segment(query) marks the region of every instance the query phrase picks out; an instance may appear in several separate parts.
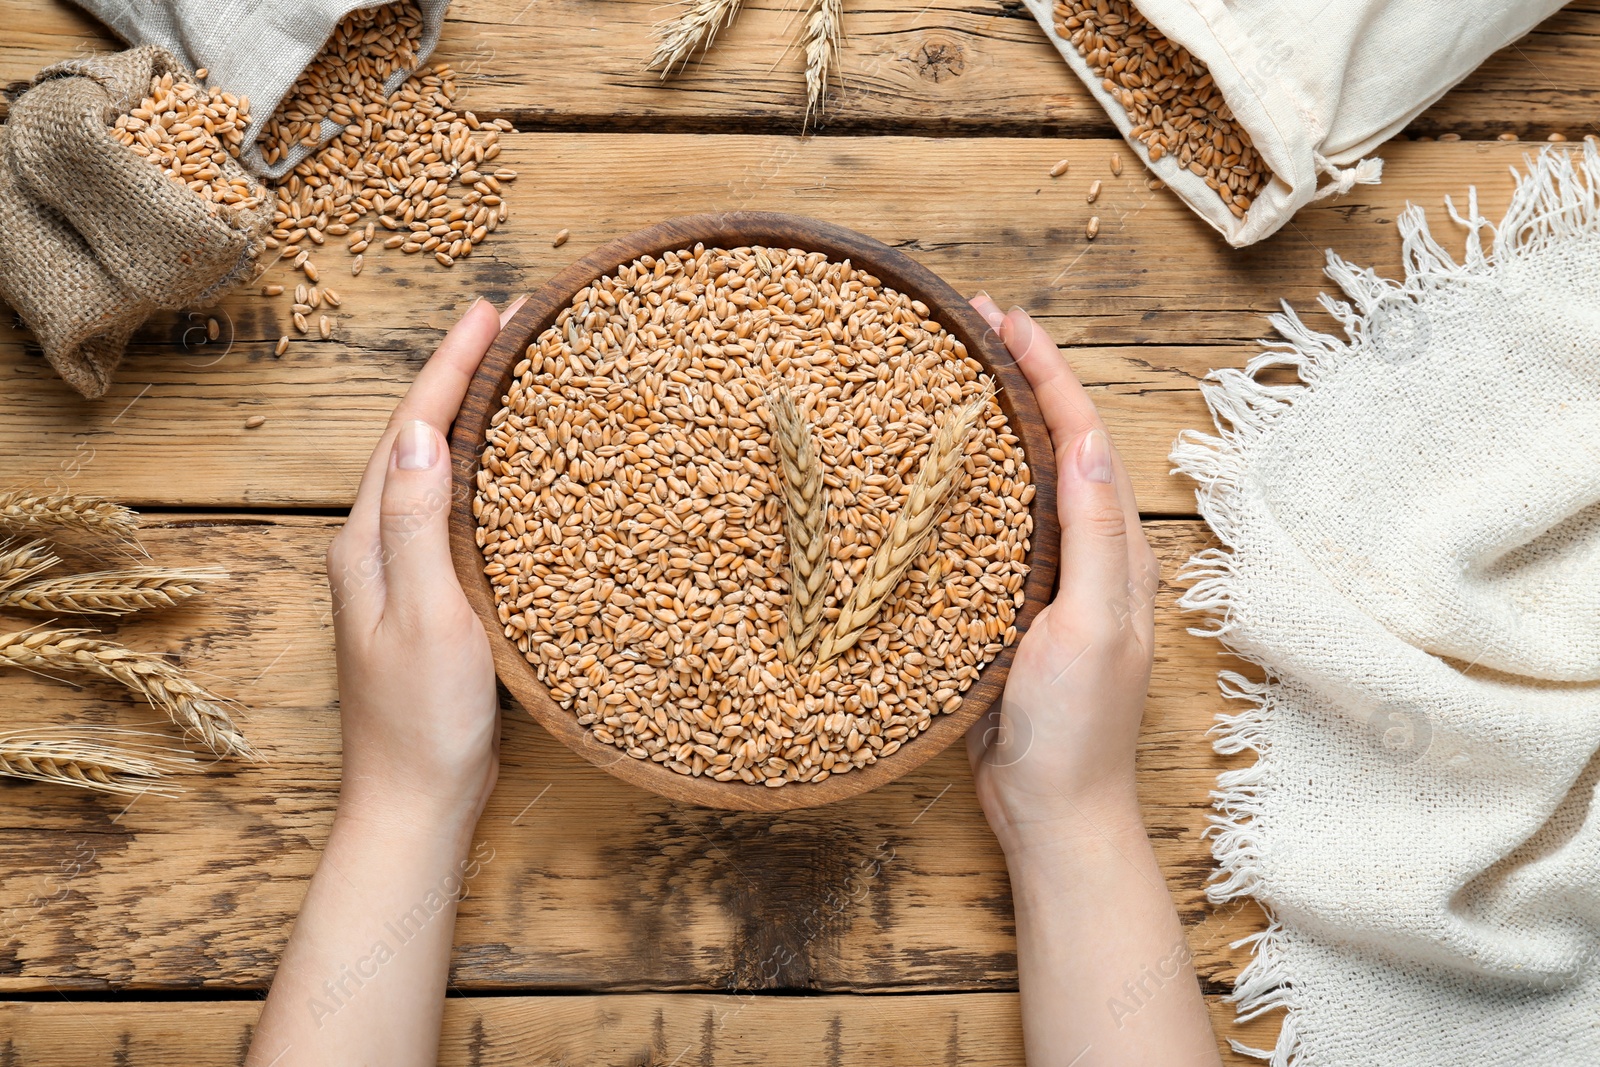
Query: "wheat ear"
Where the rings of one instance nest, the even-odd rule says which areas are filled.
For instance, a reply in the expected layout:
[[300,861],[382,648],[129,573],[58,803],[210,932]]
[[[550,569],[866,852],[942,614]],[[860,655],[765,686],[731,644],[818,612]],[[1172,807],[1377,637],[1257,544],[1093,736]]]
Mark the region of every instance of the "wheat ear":
[[181,670],[157,654],[139,651],[93,636],[82,630],[31,630],[0,635],[0,667],[8,666],[40,672],[64,671],[92,675],[114,681],[142,697],[217,754],[254,758],[259,755],[239,731],[222,700],[185,676]]
[[45,542],[38,540],[24,542],[8,541],[0,542],[0,594],[32,578],[60,562]]
[[63,784],[107,793],[125,795],[150,793],[169,796],[176,794],[176,789],[155,787],[152,783],[162,778],[164,774],[194,761],[181,753],[145,746],[121,747],[102,744],[67,735],[65,731],[45,730],[38,736],[10,735],[0,737],[0,776]]
[[807,104],[804,121],[808,127],[821,117],[830,69],[837,65],[842,35],[842,0],[812,0],[803,31],[804,52],[806,68]]
[[692,55],[710,47],[717,33],[731,23],[739,10],[741,0],[690,0],[679,14],[656,25],[651,33],[657,42],[646,69],[661,69],[663,79],[677,69],[681,69]]
[[892,525],[868,563],[867,569],[847,598],[831,628],[823,634],[817,653],[818,669],[854,646],[878,615],[904,575],[938,529],[959,474],[964,468],[964,448],[992,395],[988,390],[949,416],[933,440],[922,467]]
[[45,528],[71,529],[104,535],[114,540],[130,542],[136,540],[138,517],[132,510],[100,498],[63,492],[43,494],[28,490],[0,491],[0,527],[25,530]]
[[0,607],[52,613],[117,616],[172,607],[204,592],[206,584],[226,577],[226,572],[218,568],[165,568],[152,566],[94,572],[43,579],[16,588],[7,588],[4,577],[0,572]]
[[799,410],[787,388],[780,385],[769,392],[768,405],[773,421],[772,437],[777,458],[785,505],[785,529],[789,552],[790,596],[786,610],[787,630],[784,642],[785,658],[791,664],[812,644],[823,622],[823,609],[832,569],[828,549],[831,538],[821,464],[814,447],[810,423]]

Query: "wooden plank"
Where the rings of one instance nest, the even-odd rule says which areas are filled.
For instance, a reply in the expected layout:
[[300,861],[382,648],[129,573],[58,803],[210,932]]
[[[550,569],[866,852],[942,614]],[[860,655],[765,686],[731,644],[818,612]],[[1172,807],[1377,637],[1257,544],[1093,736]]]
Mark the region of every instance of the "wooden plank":
[[[1507,168],[1522,161],[1525,146],[1482,143],[1396,145],[1383,184],[1308,208],[1278,236],[1244,252],[1230,250],[1170,195],[1150,192],[1136,168],[1103,180],[1101,237],[1085,242],[1083,188],[1115,146],[1110,141],[974,140],[529,134],[508,136],[502,161],[523,171],[510,224],[452,270],[393,251],[374,255],[359,279],[346,276],[340,250],[322,258],[346,299],[332,342],[297,341],[281,360],[271,354],[276,337],[291,331],[288,297],[267,301],[252,290],[220,304],[223,338],[203,345],[204,314],[165,314],[142,331],[111,394],[86,405],[59,382],[19,329],[0,327],[0,453],[13,457],[11,479],[68,484],[139,505],[345,507],[380,425],[445,327],[480,292],[500,301],[528,290],[594,247],[671,214],[738,208],[787,210],[837,221],[905,250],[964,292],[985,288],[1003,305],[1019,303],[1038,314],[1093,388],[1130,463],[1143,508],[1160,515],[1193,513],[1191,488],[1169,475],[1166,454],[1179,428],[1210,426],[1194,385],[1210,368],[1248,359],[1280,297],[1315,316],[1326,246],[1392,276],[1401,268],[1394,219],[1408,201],[1431,207],[1477,183],[1485,215],[1498,218],[1511,189]],[[1076,163],[1071,178],[1051,180],[1047,170],[1064,150]],[[549,237],[565,226],[573,237],[558,250]],[[242,428],[254,413],[269,419],[258,431]],[[1446,245],[1457,243],[1449,223],[1436,231]],[[293,281],[282,263],[268,277]]]
[[[1015,983],[1012,919],[1003,860],[977,806],[964,752],[953,747],[907,777],[861,797],[811,811],[765,815],[681,807],[626,785],[573,756],[513,705],[504,716],[501,779],[477,832],[491,853],[461,909],[453,983],[462,990],[983,990]],[[262,989],[268,983],[332,817],[339,779],[339,733],[323,551],[338,522],[327,518],[169,516],[147,538],[152,558],[223,564],[234,574],[213,596],[169,615],[121,625],[118,637],[135,647],[169,650],[249,708],[246,730],[269,758],[259,766],[220,764],[182,776],[185,796],[128,801],[30,783],[0,786],[0,994],[151,989]],[[1204,733],[1222,706],[1213,675],[1227,660],[1213,643],[1190,636],[1165,587],[1159,601],[1159,645],[1140,751],[1140,782],[1148,823],[1211,993],[1220,993],[1243,959],[1228,943],[1256,928],[1258,917],[1241,909],[1210,913],[1201,894],[1210,866],[1203,830],[1215,773],[1239,761],[1214,754]],[[16,672],[1,676],[0,731],[56,722],[146,723],[150,714],[97,684],[82,689]],[[1163,520],[1147,527],[1168,576],[1208,539],[1198,522]],[[604,813],[608,832],[594,834],[595,814]]]
[[[447,1001],[439,1062],[442,1067],[526,1067],[531,1064],[677,1065],[683,1067],[840,1067],[844,1065],[984,1067],[1023,1067],[1017,997],[1011,993],[979,993],[959,996],[828,997],[772,997],[662,994],[548,997],[454,998]],[[183,1062],[198,1065],[241,1065],[259,1009],[255,1002],[73,1004],[54,1002],[0,1004],[0,1057],[30,1067],[167,1067],[181,1050]],[[1270,1030],[1258,1021],[1244,1038],[1270,1041]],[[1232,1067],[1256,1063],[1224,1048],[1224,1060]]]
[[[799,133],[804,107],[802,59],[792,43],[798,26],[792,3],[762,2],[747,5],[711,53],[668,82],[643,69],[651,26],[668,13],[656,0],[540,0],[458,0],[450,9],[437,57],[462,71],[466,105],[486,114],[510,117],[525,129],[710,130]],[[1007,0],[937,1],[891,9],[847,10],[840,78],[824,122],[828,133],[966,132],[984,136],[1113,135],[1115,130],[1021,5]],[[1487,138],[1509,128],[1539,138],[1555,129],[1576,137],[1592,129],[1600,46],[1600,4],[1585,0],[1565,8],[1519,42],[1512,42],[1418,119],[1413,131]],[[8,29],[8,44],[0,58],[0,83],[27,78],[44,66],[69,56],[116,47],[91,18],[62,0],[42,4],[5,0],[0,9]]]

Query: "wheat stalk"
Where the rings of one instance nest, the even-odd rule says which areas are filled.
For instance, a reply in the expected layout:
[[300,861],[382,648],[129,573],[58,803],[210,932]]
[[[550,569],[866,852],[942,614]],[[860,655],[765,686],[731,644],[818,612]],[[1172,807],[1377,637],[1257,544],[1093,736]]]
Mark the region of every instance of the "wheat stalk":
[[842,35],[842,0],[812,0],[803,32],[803,39],[806,69],[807,103],[804,122],[808,126],[821,117],[830,68],[836,65],[840,51]]
[[[47,729],[36,736],[12,735],[0,736],[0,776],[64,784],[107,793],[125,795],[152,793],[169,796],[176,794],[175,789],[153,787],[152,783],[170,771],[195,761],[179,753],[150,746],[116,747],[84,740],[63,731]],[[100,733],[121,733],[84,726],[79,732]]]
[[959,473],[964,469],[964,448],[992,395],[987,389],[975,399],[950,415],[935,437],[907,497],[885,537],[869,561],[867,569],[846,600],[831,628],[822,637],[817,654],[818,669],[855,645],[880,612],[915,559],[921,554],[938,527]]
[[30,579],[60,562],[44,541],[37,540],[20,542],[8,540],[0,543],[0,593]]
[[119,616],[141,611],[168,608],[204,592],[205,584],[226,577],[226,571],[212,567],[190,568],[136,567],[49,578],[15,588],[8,588],[0,565],[0,608],[15,608],[41,612]]
[[0,492],[0,527],[28,530],[43,528],[71,529],[104,535],[118,541],[135,541],[139,516],[132,510],[100,498],[61,492],[45,494],[23,489]]
[[217,754],[256,758],[258,754],[237,728],[223,701],[185,676],[181,670],[157,654],[138,651],[87,634],[84,630],[31,630],[0,635],[0,667],[8,666],[40,672],[63,671],[92,675],[111,680],[140,695]]
[[769,392],[768,405],[773,421],[773,438],[785,502],[785,530],[789,548],[790,596],[786,610],[787,628],[784,644],[786,660],[792,663],[812,644],[823,622],[823,609],[832,567],[827,548],[831,539],[821,464],[814,449],[810,424],[798,409],[788,388],[779,385]]
[[654,27],[652,34],[657,42],[646,69],[661,69],[663,79],[676,69],[681,69],[692,55],[709,47],[720,30],[731,24],[739,9],[741,0],[690,0],[676,17],[662,21]]

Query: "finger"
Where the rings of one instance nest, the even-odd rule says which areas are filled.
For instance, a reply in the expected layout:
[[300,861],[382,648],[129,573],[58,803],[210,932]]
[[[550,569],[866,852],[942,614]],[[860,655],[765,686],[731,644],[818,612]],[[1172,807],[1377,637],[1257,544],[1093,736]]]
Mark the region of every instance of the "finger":
[[499,318],[489,301],[478,299],[446,335],[395,410],[366,467],[346,527],[355,539],[370,545],[376,543],[381,494],[398,427],[414,419],[426,422],[445,433],[460,407],[472,377],[500,329]]
[[[1070,443],[1091,430],[1107,431],[1090,397],[1055,344],[1034,319],[1017,306],[1004,316],[1001,329],[1009,350],[1033,388],[1056,454],[1058,472],[1066,469],[1070,458],[1064,453]],[[1112,448],[1113,483],[1129,534],[1138,529],[1139,515],[1132,484],[1123,461]],[[1141,549],[1143,532],[1128,538],[1130,553],[1123,573],[1143,575]],[[1068,518],[1068,493],[1058,493],[1058,510],[1064,533]]]
[[981,290],[968,301],[988,326],[984,339],[992,339],[1003,347],[1004,341],[1001,331],[1004,323],[1004,314],[986,291]]
[[983,761],[993,740],[998,732],[1000,721],[1000,709],[997,705],[977,719],[967,731],[966,740],[969,768],[975,770]]
[[381,495],[379,525],[385,596],[382,614],[419,618],[440,601],[441,591],[453,587],[456,581],[449,548],[448,527],[451,492],[451,470],[445,436],[435,425],[415,418],[398,426],[389,455]]
[[1117,491],[1114,453],[1103,429],[1093,428],[1073,438],[1060,465],[1062,532],[1061,596],[1073,604],[1070,617],[1096,616],[1108,611],[1124,619],[1129,612],[1130,537],[1137,528],[1137,518],[1131,523]]
[[1019,307],[1014,307],[1003,318],[1001,333],[1008,350],[1032,387],[1045,423],[1058,453],[1071,440],[1091,429],[1103,427],[1092,402],[1054,342],[1037,322]]

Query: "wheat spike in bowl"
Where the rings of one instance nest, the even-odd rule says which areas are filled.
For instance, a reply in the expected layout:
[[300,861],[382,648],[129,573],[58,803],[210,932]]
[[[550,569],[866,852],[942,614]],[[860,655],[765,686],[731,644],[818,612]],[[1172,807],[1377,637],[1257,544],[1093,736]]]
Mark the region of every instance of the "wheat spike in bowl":
[[463,589],[488,628],[500,680],[537,721],[593,765],[668,798],[727,809],[782,810],[826,804],[892,781],[937,755],[998,702],[1016,642],[1051,594],[1057,567],[1053,453],[1030,389],[996,337],[952,288],[904,254],[847,229],[792,215],[743,212],[672,219],[609,244],[567,268],[527,301],[489,350],[450,436],[457,487],[451,546]]

